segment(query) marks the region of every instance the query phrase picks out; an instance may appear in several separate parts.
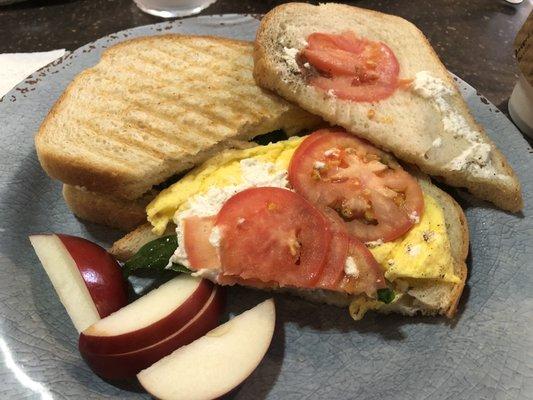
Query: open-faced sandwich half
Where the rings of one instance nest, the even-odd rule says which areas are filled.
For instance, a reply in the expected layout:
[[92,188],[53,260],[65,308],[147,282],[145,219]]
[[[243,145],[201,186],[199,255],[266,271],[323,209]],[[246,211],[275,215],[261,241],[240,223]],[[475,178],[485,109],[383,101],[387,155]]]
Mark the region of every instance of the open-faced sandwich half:
[[378,146],[391,152],[401,160],[417,165],[422,171],[450,185],[465,188],[475,195],[506,210],[517,212],[523,207],[520,184],[510,165],[473,117],[449,73],[421,31],[404,18],[340,4],[321,4],[317,6],[303,3],[288,3],[275,8],[264,17],[256,37],[254,57],[254,76],[258,85],[266,88],[333,124],[341,126]]
[[[166,268],[189,269],[193,274],[223,285],[239,284],[256,288],[290,290],[306,298],[341,306],[349,306],[352,318],[359,319],[370,309],[386,312],[393,311],[411,315],[417,312],[428,315],[441,314],[453,316],[466,279],[465,261],[468,245],[468,233],[463,212],[452,198],[433,185],[421,174],[408,172],[390,155],[340,128],[318,130],[310,135],[240,150],[226,150],[203,163],[157,196],[146,208],[155,235],[162,235],[175,223],[177,240],[170,240],[173,253]],[[111,251],[120,258],[128,257],[151,238],[146,227],[141,227],[116,243]],[[136,263],[135,258],[126,267]]]

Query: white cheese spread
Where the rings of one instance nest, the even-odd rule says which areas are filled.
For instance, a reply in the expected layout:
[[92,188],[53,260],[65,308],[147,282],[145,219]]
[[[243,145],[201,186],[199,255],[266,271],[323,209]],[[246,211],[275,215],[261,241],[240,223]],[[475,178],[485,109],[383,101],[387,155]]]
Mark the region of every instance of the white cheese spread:
[[[413,91],[419,96],[430,100],[442,116],[444,130],[452,134],[454,138],[463,138],[468,142],[469,146],[457,156],[448,163],[447,167],[453,170],[462,170],[467,169],[474,175],[481,177],[505,179],[507,176],[496,173],[490,159],[491,151],[491,145],[485,142],[479,131],[472,129],[464,117],[455,109],[451,103],[451,98],[454,92],[444,81],[432,75],[426,71],[422,71],[417,73],[411,86]],[[438,138],[432,142],[432,147],[438,147],[442,145],[442,140]]]
[[346,275],[351,277],[356,278],[359,276],[359,269],[353,257],[349,256],[348,256],[345,262],[344,271]]
[[191,276],[196,277],[204,278],[209,280],[213,282],[217,282],[217,278],[220,274],[222,270],[210,268],[202,268],[204,269],[200,269],[197,271],[192,273]]
[[313,168],[317,170],[321,170],[325,168],[326,166],[326,164],[324,162],[320,161],[315,161],[313,165]]
[[212,230],[208,240],[209,240],[209,242],[213,247],[218,248],[220,247],[221,236],[221,232],[219,227],[215,226]]
[[340,154],[340,150],[337,148],[330,148],[324,152],[324,156],[329,157],[338,157]]
[[409,216],[410,221],[414,223],[414,224],[418,224],[420,220],[420,218],[417,212],[415,211],[414,211],[410,213]]
[[[276,171],[274,164],[269,162],[263,162],[253,158],[240,160],[240,165],[243,182],[238,185],[233,185],[219,188],[215,187],[211,188],[205,193],[197,195],[189,199],[187,207],[184,211],[176,213],[173,219],[176,225],[176,231],[178,242],[178,247],[169,262],[169,267],[172,262],[181,264],[187,267],[191,266],[190,265],[184,244],[183,221],[186,217],[194,216],[203,217],[217,215],[224,203],[237,193],[252,187],[275,187],[288,189],[287,170]],[[220,244],[220,231],[211,232],[209,240],[212,245],[216,247]]]
[[296,60],[297,55],[299,51],[298,49],[294,48],[283,47],[283,53],[282,57],[285,62],[286,62],[291,71],[299,72],[299,67]]
[[326,92],[327,96],[328,96],[332,98],[336,98],[336,94],[334,90],[332,89],[330,89]]

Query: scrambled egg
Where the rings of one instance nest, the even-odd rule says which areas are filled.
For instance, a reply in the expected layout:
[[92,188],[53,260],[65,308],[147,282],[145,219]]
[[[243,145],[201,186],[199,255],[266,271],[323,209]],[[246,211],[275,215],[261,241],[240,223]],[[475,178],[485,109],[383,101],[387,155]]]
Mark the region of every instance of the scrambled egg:
[[432,279],[452,283],[457,283],[461,280],[453,273],[453,261],[443,213],[437,202],[430,196],[424,194],[424,212],[420,220],[406,235],[394,241],[372,246],[370,249],[376,260],[386,269],[385,276],[388,281],[392,282],[400,278]]
[[258,146],[246,149],[224,151],[208,160],[198,167],[194,169],[179,181],[161,192],[146,208],[148,220],[153,226],[154,233],[161,235],[177,211],[182,211],[187,208],[187,202],[190,197],[207,192],[212,187],[222,187],[241,184],[243,180],[240,163],[241,160],[251,158],[274,164],[275,172],[287,170],[292,155],[304,138],[295,137],[264,146]]
[[[404,236],[392,242],[369,244],[370,250],[378,262],[384,267],[386,279],[391,282],[399,281],[397,286],[413,280],[429,280],[453,284],[461,281],[454,273],[450,244],[446,229],[443,211],[432,197],[424,195],[425,207],[423,215],[418,223]],[[162,234],[176,212],[180,212],[188,208],[188,199],[192,196],[205,193],[212,187],[223,187],[242,183],[240,161],[249,158],[274,164],[276,171],[287,170],[292,155],[304,138],[291,138],[291,139],[274,143],[264,146],[258,146],[247,149],[225,151],[207,161],[192,171],[179,181],[161,192],[147,207],[148,220],[153,224],[155,234]],[[366,306],[372,308],[371,304]]]

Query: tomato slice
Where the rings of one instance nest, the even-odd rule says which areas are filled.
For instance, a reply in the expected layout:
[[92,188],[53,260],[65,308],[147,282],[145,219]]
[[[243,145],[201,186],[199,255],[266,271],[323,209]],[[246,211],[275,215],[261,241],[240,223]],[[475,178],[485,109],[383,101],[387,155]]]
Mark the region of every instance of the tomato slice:
[[406,172],[401,167],[391,156],[368,143],[339,129],[317,131],[304,140],[292,157],[288,172],[288,179],[295,190],[314,204],[333,209],[345,220],[349,233],[364,242],[378,240],[391,241],[406,233],[422,214],[424,205],[422,192],[417,181]]
[[218,268],[220,265],[220,261],[217,248],[212,245],[209,240],[212,230],[215,225],[215,216],[205,217],[192,216],[183,220],[184,245],[191,268],[197,270],[207,268]]
[[[365,293],[371,297],[375,297],[377,289],[384,288],[386,285],[382,268],[364,244],[356,238],[350,236],[347,230],[344,222],[333,210],[326,208],[325,213],[328,217],[332,226],[333,237],[332,244],[328,257],[328,261],[321,276],[317,286],[323,289],[346,292],[350,294],[356,294]],[[353,262],[357,269],[357,276],[346,275],[344,267],[348,256],[351,257]]]
[[342,220],[332,209],[324,209],[324,213],[328,218],[330,223],[332,234],[332,239],[327,262],[320,277],[317,287],[332,290],[340,290],[340,286],[345,276],[344,269],[345,262],[348,255],[350,237]]
[[376,297],[376,293],[378,289],[382,289],[387,287],[384,275],[384,271],[380,265],[375,259],[372,254],[362,242],[352,237],[349,244],[348,257],[352,258],[357,270],[357,276],[346,275],[343,280],[340,286],[346,293],[356,294],[365,293],[370,297]]
[[267,282],[275,282],[280,286],[314,287],[325,265],[331,240],[331,233],[328,221],[319,210],[298,194],[285,189],[269,187],[247,189],[235,195],[226,202],[217,216],[216,225],[221,229],[222,235],[220,250],[221,265],[224,274],[234,276],[244,280],[251,279]]
[[311,75],[309,79],[310,84],[325,91],[331,91],[336,96],[342,99],[363,102],[371,102],[384,99],[392,95],[399,86],[399,63],[392,50],[383,43],[357,37],[353,32],[345,32],[339,35],[334,35],[322,33],[314,33],[308,36],[306,48],[302,52],[302,60],[310,63],[316,69],[317,74]]

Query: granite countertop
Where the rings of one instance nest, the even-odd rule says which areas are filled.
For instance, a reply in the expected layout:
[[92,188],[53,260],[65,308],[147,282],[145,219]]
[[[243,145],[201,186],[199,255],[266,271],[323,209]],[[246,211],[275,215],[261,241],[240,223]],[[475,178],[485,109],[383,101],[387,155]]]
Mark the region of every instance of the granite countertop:
[[[521,5],[512,5],[502,0],[443,0],[428,2],[408,0],[360,0],[347,3],[402,16],[416,24],[426,35],[448,69],[461,77],[475,87],[503,111],[507,112],[507,102],[517,77],[517,70],[513,54],[512,45],[515,35],[533,7],[533,0],[525,0]],[[132,0],[33,0],[0,7],[0,53],[40,51],[62,48],[73,50],[98,38],[117,31],[137,26],[160,22],[160,18],[145,14],[136,7]],[[219,0],[201,14],[244,13],[264,13],[284,1],[228,0]]]

